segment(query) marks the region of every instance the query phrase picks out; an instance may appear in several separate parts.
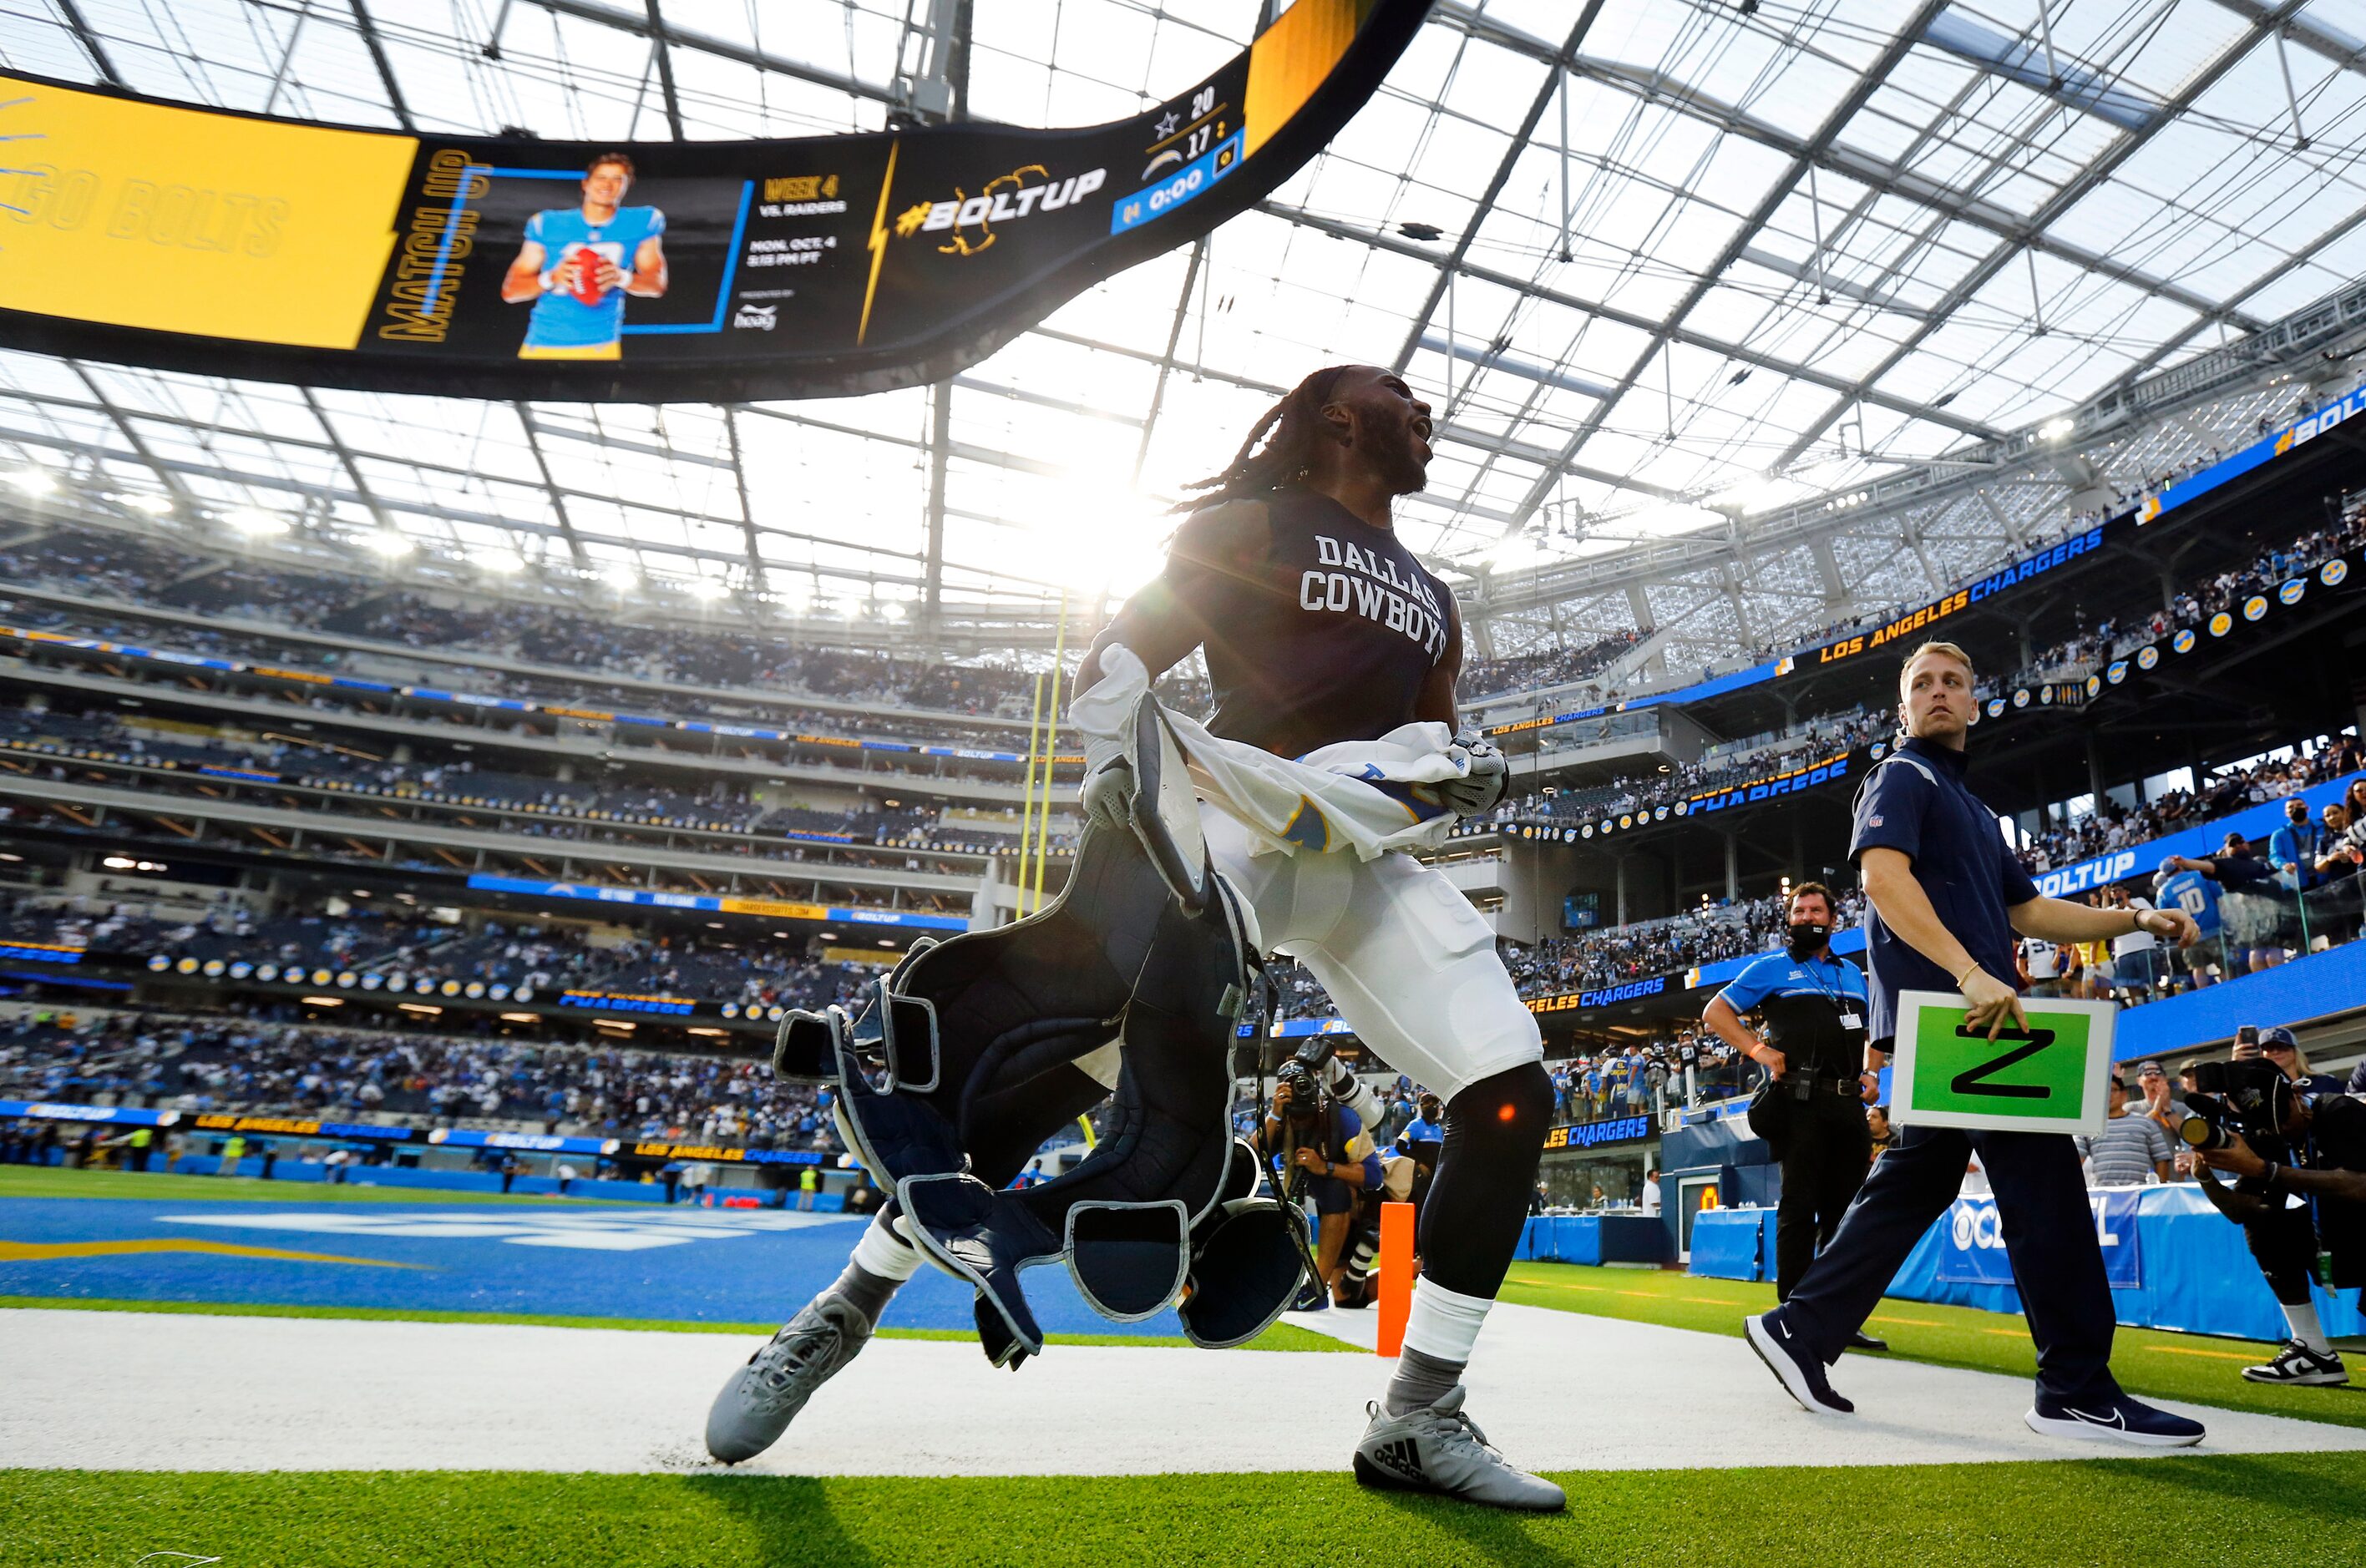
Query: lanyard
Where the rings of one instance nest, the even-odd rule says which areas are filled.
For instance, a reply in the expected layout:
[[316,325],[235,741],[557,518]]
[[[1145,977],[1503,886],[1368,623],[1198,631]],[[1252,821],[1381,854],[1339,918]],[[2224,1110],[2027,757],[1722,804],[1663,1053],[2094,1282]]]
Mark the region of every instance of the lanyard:
[[1818,990],[1834,1007],[1837,1015],[1844,1017],[1852,1012],[1851,1003],[1856,1000],[1825,983],[1821,971],[1823,964],[1839,962],[1827,956],[1823,958],[1804,961],[1802,967]]

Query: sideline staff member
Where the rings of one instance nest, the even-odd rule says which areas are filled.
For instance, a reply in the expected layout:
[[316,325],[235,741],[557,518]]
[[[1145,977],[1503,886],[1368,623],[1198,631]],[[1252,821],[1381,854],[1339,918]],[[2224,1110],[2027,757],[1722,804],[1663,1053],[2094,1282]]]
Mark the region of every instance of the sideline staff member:
[[[1831,893],[1822,883],[1799,883],[1790,898],[1786,950],[1760,956],[1711,1000],[1704,1014],[1704,1024],[1736,1050],[1763,1065],[1771,1080],[1751,1114],[1752,1126],[1771,1145],[1783,1169],[1776,1236],[1777,1302],[1787,1298],[1821,1245],[1829,1245],[1843,1213],[1864,1182],[1870,1161],[1870,1136],[1863,1105],[1876,1093],[1875,1077],[1861,1072],[1869,1005],[1863,971],[1830,953],[1834,917]],[[1762,1014],[1770,1038],[1763,1042],[1741,1018],[1753,1009]],[[1853,1349],[1886,1350],[1887,1346],[1858,1331],[1848,1342]]]
[[[1876,1165],[1833,1240],[1782,1305],[1744,1324],[1751,1343],[1788,1391],[1811,1414],[1849,1414],[1854,1407],[1831,1387],[1824,1372],[1871,1311],[1914,1245],[1953,1202],[1975,1150],[1993,1189],[2011,1270],[2038,1353],[2037,1389],[2026,1423],[2038,1433],[2172,1448],[2200,1441],[2203,1427],[2126,1396],[2108,1369],[2115,1318],[2077,1150],[2067,1134],[1910,1126]],[[1857,801],[1853,846],[1871,906],[1867,921],[1873,1004],[1868,1066],[1877,1065],[1893,1038],[1898,994],[1910,990],[1961,993],[1973,1028],[2025,1030],[2026,1018],[2012,983],[2014,932],[2058,942],[2104,939],[2140,929],[2190,947],[2198,934],[2183,911],[2098,909],[2042,897],[2002,840],[1997,818],[1963,782],[1975,675],[1967,654],[1935,641],[1915,650],[1899,673],[1904,741],[1870,776]]]

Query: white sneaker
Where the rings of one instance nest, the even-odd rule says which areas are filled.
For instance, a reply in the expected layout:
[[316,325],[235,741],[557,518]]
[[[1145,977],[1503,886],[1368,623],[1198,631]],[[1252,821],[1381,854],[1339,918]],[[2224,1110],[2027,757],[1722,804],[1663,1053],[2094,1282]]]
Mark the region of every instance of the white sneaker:
[[2297,1340],[2289,1341],[2269,1363],[2244,1368],[2241,1376],[2255,1383],[2325,1386],[2346,1384],[2349,1379],[2338,1351],[2320,1356]]

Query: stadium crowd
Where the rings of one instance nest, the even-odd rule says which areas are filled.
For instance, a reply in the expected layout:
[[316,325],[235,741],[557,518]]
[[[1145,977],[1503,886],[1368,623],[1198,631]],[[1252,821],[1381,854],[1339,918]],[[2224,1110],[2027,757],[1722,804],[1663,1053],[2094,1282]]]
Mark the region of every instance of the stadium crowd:
[[2085,625],[2083,612],[2074,611],[2074,633],[2026,662],[2022,668],[2001,680],[1982,683],[1982,696],[1997,695],[2020,686],[2082,678],[2117,659],[2184,631],[2203,629],[2219,613],[2235,614],[2253,596],[2273,594],[2282,583],[2307,576],[2333,559],[2366,546],[2366,491],[2344,498],[2338,521],[2303,532],[2286,543],[2263,550],[2248,563],[2219,572],[2198,584],[2179,589],[2169,605],[2130,622],[2105,619],[2090,628]]
[[150,914],[116,901],[0,890],[0,938],[81,947],[87,951],[290,966],[521,987],[545,993],[573,989],[675,995],[757,1008],[820,1006],[851,999],[875,971],[867,967],[806,958],[799,945],[682,933],[593,938],[569,925],[492,917],[469,927],[428,919],[414,908],[347,908],[343,913],[294,913],[259,917],[240,904],[224,902],[201,914]]
[[178,1019],[129,1013],[69,1024],[24,1016],[0,1029],[0,1097],[123,1104],[201,1113],[226,1109],[256,1114],[522,1122],[569,1136],[678,1140],[839,1151],[825,1098],[807,1086],[782,1083],[758,1060],[577,1046],[452,1039],[232,1021]]

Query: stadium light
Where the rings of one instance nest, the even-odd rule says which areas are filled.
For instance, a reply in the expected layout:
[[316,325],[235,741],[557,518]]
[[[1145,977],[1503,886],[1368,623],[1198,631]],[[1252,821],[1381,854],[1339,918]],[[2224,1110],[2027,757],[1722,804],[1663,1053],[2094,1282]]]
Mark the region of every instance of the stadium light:
[[7,476],[8,482],[28,496],[39,497],[55,493],[59,487],[57,480],[44,468],[35,465],[30,465]]
[[2058,442],[2068,436],[2076,428],[2074,420],[2067,416],[2061,416],[2046,421],[2039,426],[2037,432],[2040,439],[2051,442]]
[[163,516],[174,510],[175,503],[171,497],[156,493],[141,492],[121,494],[115,498],[127,509],[152,517]]
[[252,538],[278,535],[286,532],[290,525],[283,516],[260,508],[246,507],[234,510],[223,516],[222,521],[234,531]]
[[685,585],[685,590],[693,599],[704,602],[711,602],[726,596],[728,591],[727,585],[714,578],[701,577],[689,580]]
[[499,549],[489,549],[472,554],[469,558],[472,564],[481,570],[501,575],[505,575],[520,571],[524,566],[523,558],[512,552]]
[[391,530],[381,530],[364,538],[362,542],[366,548],[377,554],[390,559],[407,555],[416,548],[410,539]]

